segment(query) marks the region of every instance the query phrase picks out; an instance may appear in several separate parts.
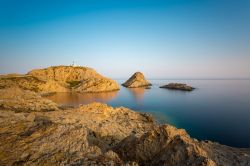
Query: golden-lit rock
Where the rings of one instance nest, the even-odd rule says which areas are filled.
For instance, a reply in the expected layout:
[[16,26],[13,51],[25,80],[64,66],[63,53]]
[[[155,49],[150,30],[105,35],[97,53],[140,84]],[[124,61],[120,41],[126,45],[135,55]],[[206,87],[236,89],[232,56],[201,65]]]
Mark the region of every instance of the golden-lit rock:
[[0,88],[7,88],[14,87],[18,87],[22,89],[29,90],[36,92],[50,93],[53,92],[66,92],[70,90],[66,87],[66,84],[60,83],[56,81],[50,80],[46,80],[48,81],[41,80],[33,76],[27,75],[7,75],[5,76],[1,76],[0,79]]
[[[93,103],[76,109],[62,110],[47,112],[15,113],[12,111],[0,110],[0,165],[16,165],[20,164],[29,165],[85,165],[120,165],[125,164],[130,165],[130,162],[122,161],[116,153],[112,151],[112,147],[118,144],[124,138],[131,134],[142,134],[152,128],[154,123],[150,116],[138,113],[122,107],[120,108],[113,108],[104,104],[97,103]],[[136,163],[131,164],[136,165]]]
[[28,90],[24,90],[17,87],[12,87],[10,88],[0,89],[0,106],[2,109],[15,111],[16,112],[22,112],[51,111],[59,110],[58,107],[58,105],[50,100],[46,99],[42,97],[36,93]]
[[80,85],[75,88],[75,91],[80,92],[98,92],[113,91],[118,90],[120,89],[118,84],[113,80],[106,78],[103,77],[99,78],[90,78],[83,81]]
[[118,90],[120,89],[118,83],[115,81],[105,77],[99,74],[94,70],[90,68],[84,67],[62,66],[53,66],[55,67],[50,67],[43,69],[38,69],[30,71],[27,75],[21,75],[15,74],[0,76],[0,88],[6,88],[15,86],[23,89],[32,91],[45,93],[58,92],[67,92],[71,91],[84,92],[102,92]]
[[42,69],[36,69],[29,72],[28,71],[28,75],[31,75],[41,80],[53,80],[61,82],[81,81],[91,78],[98,78],[103,77],[93,69],[87,67],[83,67],[77,66],[78,67],[70,66],[53,66],[51,67],[50,67]]
[[163,125],[161,126],[155,126],[155,128],[148,132],[140,136],[131,135],[126,138],[117,145],[113,150],[119,155],[122,160],[127,161],[133,161],[141,165],[165,165],[176,166],[174,165],[190,166],[188,165],[195,166],[197,165],[202,166],[208,166],[225,165],[229,166],[240,165],[248,165],[250,161],[250,149],[241,149],[233,148],[215,143],[209,142],[198,141],[194,139],[190,138],[186,131],[182,129],[178,129],[170,125]]
[[126,82],[122,84],[125,87],[130,88],[145,87],[151,86],[151,82],[150,84],[149,81],[146,80],[144,76],[141,72],[137,72],[133,74]]
[[78,92],[101,92],[119,90],[119,86],[116,81],[112,80],[101,75],[94,70],[90,68],[86,67],[82,67],[76,66],[78,67],[70,66],[52,66],[54,67],[50,67],[43,69],[38,69],[28,72],[28,74],[33,76],[41,80],[53,80],[58,82],[67,83],[70,89],[71,89]]
[[99,103],[92,103],[78,108],[46,112],[16,113],[10,110],[4,110],[0,106],[0,165],[92,165],[168,165],[172,166],[179,165],[200,165],[204,166],[227,165],[248,165],[250,162],[250,149],[243,149],[233,148],[216,143],[199,141],[193,139],[182,129],[178,129],[170,125],[157,125],[149,115],[133,111],[123,107],[115,108]]

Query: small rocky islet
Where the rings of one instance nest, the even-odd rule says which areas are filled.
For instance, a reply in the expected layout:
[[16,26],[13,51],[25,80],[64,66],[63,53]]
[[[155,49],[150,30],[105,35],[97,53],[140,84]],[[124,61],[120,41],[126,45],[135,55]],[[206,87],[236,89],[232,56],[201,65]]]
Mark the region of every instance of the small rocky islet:
[[[152,116],[148,114],[136,112],[127,108],[122,107],[114,108],[105,104],[97,103],[93,103],[86,105],[82,105],[77,108],[62,108],[57,104],[49,100],[42,97],[43,92],[64,90],[69,91],[82,87],[82,91],[87,91],[96,92],[105,90],[118,89],[115,81],[106,81],[106,78],[87,68],[76,69],[76,75],[72,66],[68,67],[64,66],[58,74],[56,67],[29,72],[28,76],[15,75],[1,76],[0,83],[0,165],[112,165],[122,165],[126,166],[147,165],[168,165],[172,166],[179,165],[207,166],[226,165],[250,165],[250,149],[235,148],[208,141],[199,141],[190,137],[184,129],[178,129],[168,124],[162,125],[157,124]],[[84,82],[89,79],[93,80],[88,85],[84,85]],[[14,78],[14,80],[6,80],[6,78]],[[103,85],[110,85],[112,88]]]
[[164,88],[174,90],[190,91],[192,91],[196,88],[186,85],[188,84],[176,83],[169,83],[169,84],[162,86],[160,86],[160,88]]
[[144,75],[142,74],[144,73],[138,72],[134,73],[126,82],[121,85],[127,88],[138,88],[142,87],[146,88],[150,88],[150,87],[152,84],[147,80],[146,79]]

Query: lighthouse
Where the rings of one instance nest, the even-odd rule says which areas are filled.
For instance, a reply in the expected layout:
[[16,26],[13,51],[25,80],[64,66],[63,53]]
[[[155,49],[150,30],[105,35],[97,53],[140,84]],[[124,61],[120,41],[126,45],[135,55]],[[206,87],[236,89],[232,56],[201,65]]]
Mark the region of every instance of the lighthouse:
[[74,60],[71,66],[76,67],[78,66],[76,64]]

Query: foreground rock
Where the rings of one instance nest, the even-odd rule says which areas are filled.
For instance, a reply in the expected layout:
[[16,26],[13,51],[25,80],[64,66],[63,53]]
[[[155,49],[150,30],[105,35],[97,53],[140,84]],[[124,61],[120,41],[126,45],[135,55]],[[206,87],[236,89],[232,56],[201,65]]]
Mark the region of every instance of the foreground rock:
[[176,90],[189,91],[191,91],[195,89],[195,88],[192,87],[185,84],[177,83],[169,83],[169,84],[162,86],[159,88],[164,88]]
[[126,82],[122,84],[125,87],[130,88],[145,87],[151,86],[151,82],[150,84],[149,81],[146,80],[144,76],[141,72],[137,72],[133,74]]
[[168,125],[164,125],[162,126],[157,126],[152,130],[139,137],[134,136],[132,135],[121,141],[114,151],[118,153],[122,160],[128,161],[132,161],[136,162],[140,165],[171,165],[169,166],[182,165],[206,166],[225,165],[229,166],[232,165],[250,165],[250,150],[239,149],[233,148],[210,142],[200,142],[196,140],[189,137],[185,130],[181,129],[176,129],[175,127]]
[[48,112],[18,113],[0,109],[0,165],[92,165],[136,165],[136,163],[123,161],[112,149],[112,148],[129,135],[134,134],[139,136],[152,129],[155,124],[154,123],[151,117],[145,114],[141,114],[125,108],[113,108],[104,104],[95,103],[75,109],[63,110]]
[[67,87],[67,85],[53,80],[46,80],[48,81],[41,80],[33,76],[27,75],[6,75],[0,77],[0,89],[8,88],[13,87],[18,87],[22,89],[29,90],[36,92],[50,93],[53,92],[68,92],[69,90]]
[[[193,139],[182,129],[177,129],[170,125],[157,125],[150,115],[132,111],[123,107],[117,108],[113,108],[105,104],[97,103],[81,106],[79,108],[62,110],[58,108],[53,111],[46,112],[35,110],[31,112],[26,110],[31,110],[32,104],[21,104],[24,102],[39,100],[43,100],[40,96],[27,90],[21,90],[17,88],[13,93],[13,89],[5,89],[0,91],[0,96],[5,95],[1,99],[2,104],[0,108],[0,165],[127,165],[125,166],[134,165],[168,165],[172,166],[179,165],[200,165],[204,166],[227,165],[250,165],[250,149],[243,149],[233,148],[216,143],[199,141]],[[8,107],[8,102],[12,102],[19,107],[17,112],[14,107]],[[17,101],[15,96],[19,96]]]
[[61,92],[77,91],[78,92],[103,92],[110,91],[119,90],[119,86],[117,82],[102,76],[94,70],[90,68],[84,67],[62,66],[53,66],[55,67],[50,67],[43,69],[38,69],[30,71],[27,75],[16,75],[18,74],[10,75],[0,76],[0,88],[17,87],[27,90],[44,93]]
[[44,111],[52,111],[59,110],[58,105],[50,100],[44,98],[39,95],[38,94],[28,90],[24,90],[16,87],[11,87],[13,88],[0,89],[0,107],[1,109],[10,110],[17,112],[30,112],[39,111],[37,112]]
[[[29,116],[27,117],[23,114],[14,114],[3,112],[0,121],[1,128],[0,131],[0,165],[72,165],[106,165],[110,164],[115,165],[119,165],[123,163],[118,156],[118,155],[111,151],[111,150],[104,152],[97,146],[95,146],[90,140],[96,138],[89,133],[88,129],[84,126],[79,124],[65,124],[55,123],[47,117],[41,116]],[[15,125],[12,125],[14,121]]]

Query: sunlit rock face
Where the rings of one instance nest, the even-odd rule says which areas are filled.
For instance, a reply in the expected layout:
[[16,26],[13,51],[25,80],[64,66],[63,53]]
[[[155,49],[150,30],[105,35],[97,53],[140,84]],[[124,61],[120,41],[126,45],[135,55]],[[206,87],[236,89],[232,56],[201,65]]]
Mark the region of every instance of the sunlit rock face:
[[10,88],[0,89],[0,107],[5,110],[11,110],[17,112],[43,112],[59,110],[58,105],[50,100],[46,99],[42,97],[38,94],[32,91],[28,90],[24,90],[17,87],[12,87]]
[[122,84],[125,87],[130,88],[145,87],[151,86],[151,82],[150,84],[149,81],[146,80],[144,76],[141,72],[137,72],[133,74],[126,82]]
[[113,91],[118,90],[120,89],[118,84],[113,80],[106,78],[103,77],[99,78],[90,78],[83,81],[80,85],[75,88],[75,91],[80,92],[98,92]]
[[[250,150],[234,148],[218,144],[218,143],[198,141],[192,138],[182,129],[178,129],[170,125],[157,125],[150,115],[133,111],[124,107],[116,108],[111,107],[105,104],[97,103],[92,103],[78,108],[45,112],[40,112],[36,111],[15,113],[11,107],[7,110],[0,107],[0,165],[125,165],[129,166],[142,165],[165,165],[176,166],[174,165],[194,166],[199,165],[204,166],[227,165],[249,165],[250,159]],[[23,109],[21,104],[20,109]]]
[[78,67],[70,66],[53,66],[55,67],[51,67],[43,69],[38,69],[30,71],[28,74],[42,80],[54,80],[60,82],[67,83],[69,88],[75,91],[80,92],[101,92],[119,90],[119,86],[116,81],[112,80],[101,75],[94,70],[90,68],[86,67],[82,67],[76,66]]
[[141,165],[156,165],[154,166],[163,165],[167,165],[174,166],[178,165],[189,166],[208,166],[225,165],[229,166],[240,165],[249,165],[250,159],[250,149],[241,149],[233,148],[208,141],[209,142],[198,141],[192,138],[187,134],[185,130],[176,128],[170,125],[163,125],[161,126],[156,126],[151,130],[140,136],[132,135],[129,136],[119,143],[113,150],[119,155],[122,160],[129,161],[133,161]]
[[93,103],[75,109],[61,110],[49,112],[15,113],[14,111],[0,110],[0,165],[124,165],[137,165],[136,163],[124,161],[111,149],[130,134],[136,134],[140,135],[149,130],[155,125],[151,117],[145,114],[138,113],[123,107],[119,108],[113,108],[105,104]]
[[0,88],[4,88],[16,86],[23,89],[30,90],[37,92],[49,93],[54,92],[67,92],[71,91],[84,92],[103,92],[110,91],[119,90],[119,84],[115,81],[105,77],[101,75],[94,70],[90,68],[85,67],[63,66],[53,66],[55,67],[50,67],[43,69],[38,69],[30,71],[27,75],[6,75],[0,77]]
[[36,69],[29,72],[28,71],[28,75],[31,75],[42,80],[48,80],[48,79],[62,82],[81,81],[91,78],[98,78],[103,77],[93,69],[87,67],[83,67],[65,66],[53,66],[51,67],[50,67],[42,69]]
[[33,76],[29,75],[6,75],[0,77],[0,87],[1,89],[13,87],[18,87],[25,90],[30,90],[36,92],[42,92],[46,93],[55,92],[67,92],[70,90],[67,88],[67,84],[60,82],[59,82],[52,80],[41,80]]

